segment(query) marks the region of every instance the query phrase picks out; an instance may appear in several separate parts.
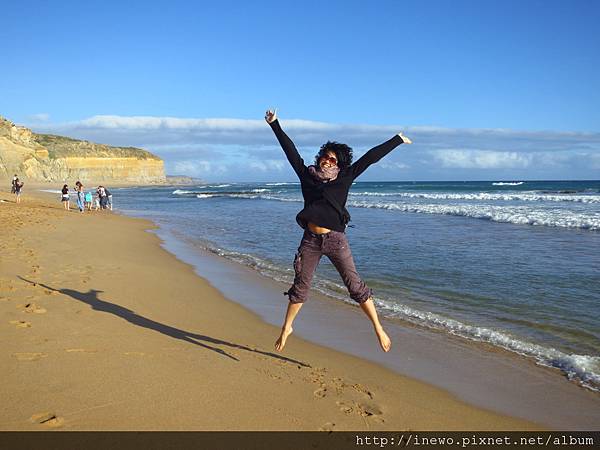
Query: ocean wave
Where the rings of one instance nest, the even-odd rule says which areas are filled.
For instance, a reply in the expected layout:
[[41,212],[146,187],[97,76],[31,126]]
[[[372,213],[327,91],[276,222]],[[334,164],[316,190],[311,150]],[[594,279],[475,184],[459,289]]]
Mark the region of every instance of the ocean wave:
[[[492,222],[567,228],[574,228],[595,231],[600,230],[600,212],[576,212],[568,210],[534,208],[522,206],[500,206],[481,204],[415,204],[391,202],[380,202],[352,200],[347,203],[347,207],[383,209],[394,211],[413,213],[448,215],[466,217],[494,221]],[[291,202],[302,203],[302,198],[298,195],[292,197],[251,191],[244,191],[222,192],[196,192],[197,198],[226,197],[252,200],[257,199],[285,202]]]
[[512,336],[504,332],[482,327],[465,324],[459,321],[429,312],[419,311],[413,308],[393,302],[384,300],[376,300],[376,304],[390,315],[399,318],[431,328],[442,329],[452,334],[476,341],[489,343],[524,356],[534,358],[538,364],[559,369],[571,380],[577,381],[583,386],[596,391],[600,391],[600,357],[587,355],[567,354],[558,350],[531,343]]
[[255,199],[270,200],[284,202],[295,202],[297,203],[303,201],[298,198],[278,197],[271,195],[258,194],[240,193],[236,194],[228,194],[227,197],[236,198],[251,199]]
[[[434,313],[420,310],[401,304],[396,300],[379,298],[375,297],[374,301],[384,316],[408,321],[417,325],[446,332],[469,340],[487,343],[533,359],[540,365],[556,368],[563,372],[569,379],[577,382],[588,389],[600,391],[600,357],[587,355],[567,354],[558,350],[525,341],[506,332],[468,324]],[[292,283],[294,274],[291,267],[284,267],[259,257],[250,254],[228,250],[204,242],[202,247],[210,252],[253,269],[263,275],[280,282],[287,283]],[[341,284],[322,277],[315,280],[311,289],[319,292],[331,298],[349,303],[353,303],[348,297],[345,287]]]
[[401,192],[397,193],[361,192],[350,192],[351,197],[361,196],[372,197],[392,197],[443,200],[465,200],[488,201],[505,201],[550,202],[568,202],[591,203],[600,203],[600,195],[584,194],[557,194],[535,193],[491,193],[487,192],[469,193],[411,193]]
[[524,184],[524,182],[520,181],[522,182],[493,182],[492,185],[499,186],[516,186]]
[[[172,195],[192,195],[206,193],[206,191],[202,190],[193,190],[177,189],[172,192]],[[211,189],[227,187],[231,186],[231,184],[223,184],[219,185],[211,185],[201,186],[200,189]]]
[[540,225],[553,227],[576,228],[596,231],[600,229],[600,213],[579,213],[563,210],[544,210],[521,207],[480,205],[455,205],[421,204],[376,203],[355,201],[347,202],[347,206],[363,208],[373,208],[415,213],[435,214],[459,216],[488,220],[496,222],[526,225]]
[[202,196],[197,198],[219,197],[234,197],[242,195],[250,195],[249,199],[250,198],[254,198],[258,194],[265,192],[270,192],[270,189],[251,189],[253,190],[231,191],[197,191],[177,190],[172,192],[173,195],[190,196]]

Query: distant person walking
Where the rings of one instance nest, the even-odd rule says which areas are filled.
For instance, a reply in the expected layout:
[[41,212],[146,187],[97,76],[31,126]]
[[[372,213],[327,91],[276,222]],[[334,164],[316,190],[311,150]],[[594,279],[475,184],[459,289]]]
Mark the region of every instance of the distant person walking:
[[25,184],[18,179],[20,178],[16,178],[14,181],[14,191],[16,198],[16,202],[17,204],[21,202],[21,197],[22,189],[24,185]]
[[107,202],[108,198],[107,199],[106,191],[104,187],[100,185],[99,187],[98,185],[98,194],[100,202],[100,208],[104,210],[107,206]]
[[62,201],[65,210],[69,211],[70,209],[70,196],[68,186],[69,185],[65,184],[62,189],[61,201]]
[[11,188],[11,194],[15,194],[16,192],[16,180],[18,180],[17,174],[15,174],[12,179]]
[[110,191],[105,187],[105,191],[107,198],[107,209],[108,207],[111,211],[113,210],[112,195]]
[[82,213],[84,212],[85,204],[85,198],[84,187],[80,181],[77,181],[76,183],[77,205],[81,214]]
[[92,209],[92,202],[93,198],[92,193],[93,192],[89,191],[85,194],[85,206],[90,212]]
[[305,231],[294,261],[295,278],[292,286],[287,293],[289,301],[285,318],[280,335],[275,344],[276,351],[282,351],[289,336],[293,331],[292,324],[308,295],[314,273],[323,254],[329,258],[339,273],[351,297],[360,307],[370,320],[383,352],[389,352],[392,342],[379,321],[372,297],[372,291],[360,277],[357,271],[345,232],[350,216],[345,207],[349,191],[354,181],[358,177],[371,165],[375,163],[401,144],[411,144],[411,140],[399,133],[387,141],[371,149],[352,164],[352,150],[349,146],[336,142],[328,142],[322,146],[315,158],[314,164],[307,167],[290,138],[285,134],[280,125],[275,111],[268,110],[264,118],[271,127],[285,154],[300,181],[305,208],[296,216],[296,221]]

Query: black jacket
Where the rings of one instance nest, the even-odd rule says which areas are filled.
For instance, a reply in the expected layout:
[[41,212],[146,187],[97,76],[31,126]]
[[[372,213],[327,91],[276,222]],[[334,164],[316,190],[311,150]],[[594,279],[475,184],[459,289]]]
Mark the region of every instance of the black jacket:
[[397,135],[385,142],[371,149],[350,166],[340,171],[336,179],[330,182],[324,183],[315,179],[309,172],[308,168],[304,163],[291,139],[283,131],[277,119],[270,124],[287,158],[300,180],[304,203],[304,207],[295,218],[302,228],[306,228],[307,223],[311,222],[318,226],[341,232],[344,232],[350,216],[345,207],[349,190],[354,180],[360,175],[372,164],[378,161],[403,142],[402,138]]

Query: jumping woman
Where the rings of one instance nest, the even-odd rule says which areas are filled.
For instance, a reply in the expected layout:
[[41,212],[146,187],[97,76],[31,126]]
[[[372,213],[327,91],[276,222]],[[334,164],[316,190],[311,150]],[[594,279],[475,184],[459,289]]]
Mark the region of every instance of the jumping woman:
[[375,163],[401,144],[412,144],[411,140],[399,133],[389,140],[371,149],[358,160],[352,164],[352,149],[347,145],[329,141],[321,147],[315,159],[315,164],[307,167],[290,138],[283,132],[276,115],[276,111],[267,110],[265,119],[275,134],[289,162],[300,180],[305,207],[296,215],[296,221],[305,230],[294,262],[295,278],[292,286],[287,293],[289,301],[285,318],[280,335],[275,344],[276,351],[282,351],[292,330],[293,321],[307,298],[314,272],[322,256],[327,256],[338,271],[352,299],[358,303],[372,323],[383,352],[390,351],[391,341],[380,323],[372,298],[372,292],[361,279],[356,269],[345,232],[350,216],[345,207],[349,190],[354,180],[364,172],[371,164]]

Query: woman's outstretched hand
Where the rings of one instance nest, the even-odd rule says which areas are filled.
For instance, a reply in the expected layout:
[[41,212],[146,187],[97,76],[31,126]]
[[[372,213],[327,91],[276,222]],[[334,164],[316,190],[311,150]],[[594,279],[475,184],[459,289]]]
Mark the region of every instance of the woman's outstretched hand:
[[268,124],[270,124],[276,120],[277,120],[277,109],[273,110],[270,109],[266,111],[265,115],[265,119]]
[[403,135],[401,131],[398,135],[399,136],[402,138],[404,144],[412,144],[412,140],[409,138]]

